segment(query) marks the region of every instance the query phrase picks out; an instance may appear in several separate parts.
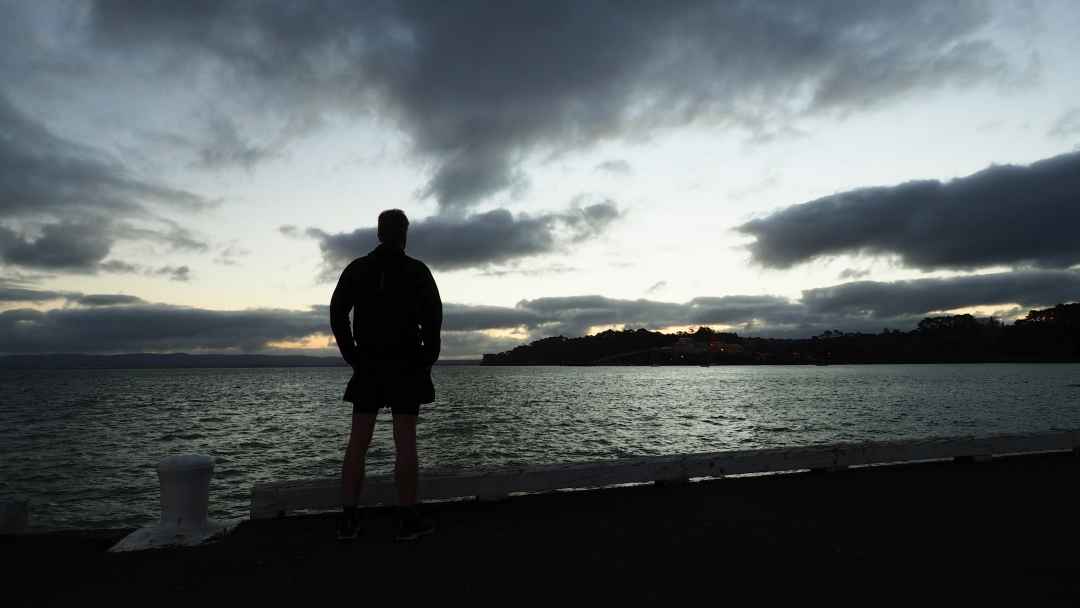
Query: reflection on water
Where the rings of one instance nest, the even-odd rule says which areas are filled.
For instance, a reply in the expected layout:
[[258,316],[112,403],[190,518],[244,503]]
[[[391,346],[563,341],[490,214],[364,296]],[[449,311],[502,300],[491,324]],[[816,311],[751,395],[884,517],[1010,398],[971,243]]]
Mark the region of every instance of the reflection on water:
[[[871,440],[1080,428],[1080,364],[927,365],[742,367],[436,367],[437,401],[422,410],[419,434],[422,467],[452,469],[608,459],[637,456]],[[348,430],[350,407],[339,400],[348,372],[342,368],[267,369],[0,371],[0,495],[31,498],[35,528],[136,526],[154,522],[159,511],[156,461],[169,454],[195,452],[214,455],[217,465],[211,489],[211,518],[245,517],[253,484],[262,481],[337,476]],[[394,460],[390,424],[379,424],[369,458],[369,472],[390,472]]]

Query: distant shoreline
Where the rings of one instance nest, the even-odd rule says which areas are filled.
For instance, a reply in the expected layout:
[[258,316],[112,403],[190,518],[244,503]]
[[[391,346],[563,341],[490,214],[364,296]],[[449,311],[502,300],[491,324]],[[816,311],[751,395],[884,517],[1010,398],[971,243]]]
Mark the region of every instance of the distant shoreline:
[[600,363],[576,363],[572,362],[560,363],[531,362],[525,363],[476,363],[485,367],[771,367],[779,366],[820,367],[857,365],[862,366],[887,365],[935,365],[968,364],[976,365],[987,364],[1075,364],[1080,363],[1080,359],[1050,359],[946,360],[889,360],[843,361],[824,363],[789,361],[765,362],[714,362],[707,365],[686,362],[682,363],[665,363],[653,364],[604,362]]
[[[185,369],[303,368],[328,367],[347,367],[339,357],[319,357],[296,355],[205,355],[172,353],[160,354],[82,355],[78,354],[16,355],[0,356],[0,370],[58,370]],[[918,364],[923,365],[956,364],[1020,364],[1077,363],[1077,360],[1045,359],[1018,359],[944,360],[839,361],[824,364],[812,362],[770,362],[714,361],[708,367],[797,365],[801,366]],[[550,362],[486,363],[479,359],[451,359],[437,361],[436,366],[525,367],[533,366],[556,367],[701,367],[699,363],[690,362],[649,364],[606,362],[602,363]]]
[[[329,356],[325,357],[297,355],[224,355],[175,353],[161,354],[148,354],[130,353],[111,355],[62,354],[23,355],[10,355],[0,356],[0,369],[15,370],[107,369],[208,369],[332,367],[347,367],[340,357]],[[480,359],[467,360],[444,360],[436,363],[441,366],[468,365],[480,365]]]

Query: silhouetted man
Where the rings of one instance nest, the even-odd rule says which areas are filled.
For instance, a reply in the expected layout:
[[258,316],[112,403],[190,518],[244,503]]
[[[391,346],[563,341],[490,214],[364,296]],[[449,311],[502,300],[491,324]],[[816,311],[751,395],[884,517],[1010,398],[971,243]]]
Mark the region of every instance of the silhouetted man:
[[[338,539],[349,540],[357,536],[359,524],[356,500],[362,489],[366,456],[379,409],[388,405],[393,413],[393,434],[396,448],[395,477],[399,497],[397,540],[413,540],[434,530],[433,522],[420,517],[416,509],[418,466],[416,444],[416,423],[420,405],[434,401],[434,391],[431,379],[431,366],[439,357],[442,305],[438,290],[430,271],[424,263],[405,254],[408,220],[401,210],[391,208],[378,216],[378,246],[366,256],[354,260],[345,268],[333,293],[330,306],[331,327],[342,356],[354,370],[343,399],[353,404],[352,428],[342,470],[342,490],[343,512],[338,523]],[[349,310],[353,311],[353,324],[350,332]]]

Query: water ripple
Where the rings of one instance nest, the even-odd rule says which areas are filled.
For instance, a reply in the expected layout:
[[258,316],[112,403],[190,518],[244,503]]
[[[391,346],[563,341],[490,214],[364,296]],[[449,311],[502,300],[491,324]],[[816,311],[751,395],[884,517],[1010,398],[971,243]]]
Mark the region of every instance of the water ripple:
[[[792,445],[1080,428],[1080,365],[999,365],[653,368],[522,368],[436,367],[437,402],[424,408],[418,430],[422,465],[447,471]],[[190,451],[214,456],[217,470],[211,485],[211,518],[245,517],[252,485],[263,481],[338,476],[350,418],[348,406],[339,400],[348,371],[337,368],[320,369],[0,371],[0,489],[32,500],[33,525],[40,528],[146,525],[156,520],[159,512],[156,464],[163,456]],[[370,473],[393,471],[393,437],[388,415],[381,416],[367,460]]]

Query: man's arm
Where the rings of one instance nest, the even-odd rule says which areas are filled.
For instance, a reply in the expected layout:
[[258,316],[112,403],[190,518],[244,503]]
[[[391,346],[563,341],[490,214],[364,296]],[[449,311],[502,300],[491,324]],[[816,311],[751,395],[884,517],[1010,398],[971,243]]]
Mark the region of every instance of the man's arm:
[[422,282],[420,292],[420,314],[421,336],[423,343],[423,363],[425,367],[430,367],[438,360],[441,348],[442,304],[438,288],[430,271],[424,264],[422,275]]
[[351,263],[342,273],[332,295],[330,305],[330,321],[332,332],[340,352],[346,363],[354,368],[359,360],[358,351],[352,335],[349,316],[354,304],[350,276],[353,266]]

